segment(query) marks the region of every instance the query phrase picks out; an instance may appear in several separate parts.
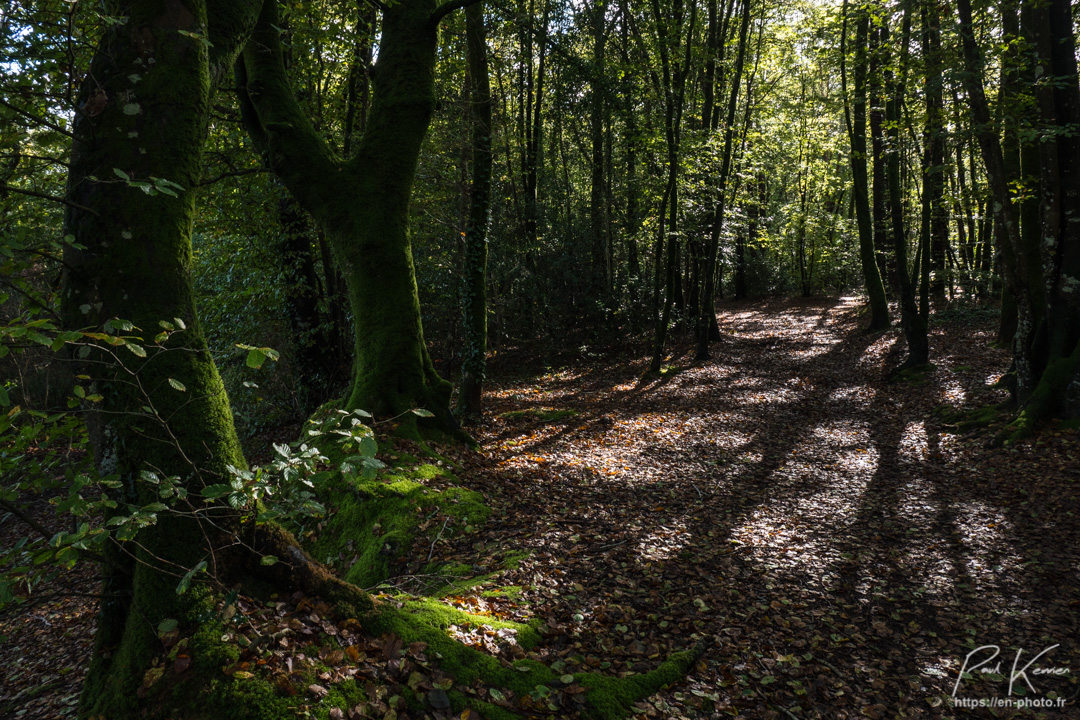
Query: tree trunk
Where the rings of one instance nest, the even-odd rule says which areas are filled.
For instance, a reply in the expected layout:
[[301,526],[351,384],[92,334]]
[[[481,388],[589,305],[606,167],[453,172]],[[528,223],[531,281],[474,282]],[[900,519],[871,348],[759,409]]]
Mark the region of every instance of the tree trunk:
[[409,201],[420,150],[434,107],[434,71],[437,23],[432,20],[434,0],[404,0],[384,10],[379,58],[373,70],[373,97],[367,128],[352,159],[338,159],[300,109],[282,68],[276,2],[268,0],[239,66],[246,125],[255,143],[265,152],[275,173],[325,230],[346,281],[353,313],[356,348],[353,381],[345,402],[347,408],[361,408],[382,419],[399,416],[418,406],[434,413],[437,426],[451,432],[458,428],[449,406],[451,387],[434,370],[423,336],[408,225]]
[[[124,485],[119,501],[143,504],[158,499],[139,479],[145,469],[180,478],[195,498],[202,486],[224,477],[228,465],[244,466],[225,391],[208,350],[195,312],[190,276],[192,218],[210,105],[211,67],[228,67],[258,3],[235,3],[211,32],[212,48],[199,39],[207,26],[206,3],[161,0],[129,3],[127,22],[108,27],[80,95],[70,162],[66,230],[82,248],[66,250],[62,315],[68,328],[100,326],[112,317],[130,321],[146,357],[113,345],[111,352],[95,351],[83,367],[104,399],[88,419],[98,467],[102,475],[117,474]],[[163,618],[179,617],[175,571],[192,568],[213,557],[195,521],[162,512],[156,524],[139,532],[136,545],[110,551],[104,587],[94,655],[80,704],[81,716],[133,716],[139,704],[135,694],[152,657],[161,648],[154,631]],[[166,192],[147,192],[128,183],[155,183],[155,178],[176,183]],[[164,320],[177,329],[159,343],[153,340]]]
[[[869,201],[869,183],[867,169],[866,116],[866,86],[867,64],[866,50],[869,28],[869,10],[861,6],[857,11],[856,39],[853,100],[849,111],[846,89],[846,53],[842,51],[842,79],[845,91],[845,116],[851,147],[851,160],[855,206],[859,237],[860,257],[871,310],[870,330],[886,329],[890,324],[887,299],[877,263],[873,242],[873,222]],[[847,16],[847,0],[844,6],[844,30],[842,38],[842,46],[846,38]]]
[[942,299],[951,280],[947,267],[948,217],[944,197],[946,180],[945,121],[943,110],[943,88],[940,16],[937,0],[926,0],[922,6],[922,44],[925,78],[925,104],[926,114],[923,140],[925,161],[923,168],[923,194],[927,196],[925,202],[928,213],[929,273],[929,294]]
[[[920,312],[917,302],[915,282],[908,267],[908,242],[905,227],[900,164],[900,128],[901,110],[906,89],[906,77],[911,26],[910,7],[911,0],[905,0],[900,43],[899,77],[890,69],[886,70],[885,80],[889,96],[886,111],[887,133],[891,150],[887,157],[888,188],[893,241],[900,295],[901,323],[908,350],[908,355],[901,367],[917,367],[929,361],[928,327],[927,318]],[[882,47],[889,47],[887,28],[883,23],[882,30]]]
[[608,280],[608,261],[605,174],[605,143],[604,122],[607,103],[605,97],[603,72],[606,44],[605,21],[606,3],[601,0],[594,0],[590,11],[593,36],[593,65],[590,87],[590,132],[591,150],[590,173],[590,217],[592,292],[593,298],[606,302],[611,289]]
[[491,103],[486,40],[482,5],[476,4],[466,8],[466,37],[471,93],[470,104],[472,171],[468,223],[466,228],[462,291],[464,343],[461,386],[456,409],[460,416],[481,416],[482,385],[486,366],[487,322],[486,274],[487,264],[487,233],[490,209],[492,156],[491,145]]
[[872,182],[871,208],[872,212],[873,239],[879,272],[884,284],[887,278],[892,283],[892,276],[883,249],[887,246],[888,224],[886,199],[888,194],[885,156],[884,114],[884,99],[882,91],[882,60],[887,57],[887,49],[882,46],[882,30],[880,25],[870,29],[868,54],[869,60],[867,83],[868,98],[870,103],[869,116],[872,156],[871,164]]
[[709,240],[705,250],[705,269],[702,285],[701,306],[696,325],[696,359],[704,360],[709,358],[708,346],[716,320],[715,308],[713,298],[719,240],[724,220],[728,180],[731,170],[734,139],[734,124],[748,43],[748,37],[751,15],[750,0],[743,0],[741,20],[736,60],[732,75],[726,118],[725,136],[720,175],[717,182],[716,203],[712,217],[712,224]]
[[[543,115],[543,94],[546,74],[547,36],[550,13],[550,2],[545,1],[540,30],[534,39],[531,22],[532,14],[532,2],[530,2],[530,22],[523,42],[527,44],[527,64],[523,64],[522,70],[527,76],[524,89],[523,120],[524,137],[522,171],[523,177],[525,249],[527,266],[531,271],[535,269],[535,255],[538,247],[539,233],[539,175],[542,161]],[[533,44],[535,40],[539,55],[535,75],[533,69]]]
[[[672,307],[676,295],[677,263],[679,256],[678,224],[679,212],[678,175],[680,158],[682,121],[686,82],[690,69],[693,32],[686,32],[685,58],[672,57],[671,49],[678,49],[678,38],[684,23],[682,0],[676,0],[672,13],[663,13],[658,0],[653,0],[651,5],[657,30],[663,75],[662,91],[665,105],[665,136],[667,151],[668,176],[664,196],[666,203],[661,212],[666,215],[666,239],[661,221],[661,236],[658,240],[657,273],[659,277],[661,256],[659,248],[667,241],[667,265],[665,275],[665,293],[661,311],[659,297],[659,282],[654,293],[654,305],[657,309],[653,354],[649,371],[660,372]],[[696,0],[692,0],[687,28],[694,28],[697,8]]]

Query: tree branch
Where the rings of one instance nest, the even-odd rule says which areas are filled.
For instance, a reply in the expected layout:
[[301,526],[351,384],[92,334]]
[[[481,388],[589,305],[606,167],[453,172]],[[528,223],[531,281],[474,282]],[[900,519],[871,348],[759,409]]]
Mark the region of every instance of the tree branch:
[[332,183],[342,170],[342,163],[300,107],[290,86],[282,55],[276,2],[271,0],[265,3],[254,32],[236,66],[238,96],[242,118],[254,145],[264,155],[268,165],[302,204],[317,206],[322,203],[326,183]]
[[[16,505],[0,498],[0,507],[4,508],[17,517],[43,537],[47,541],[55,535]],[[90,550],[76,548],[79,556],[88,559],[101,563],[106,563],[106,559],[100,554]]]
[[48,128],[64,135],[72,139],[78,139],[74,134],[55,124],[47,120],[15,106],[0,97],[0,105],[6,107],[14,112],[27,118]]
[[33,197],[45,199],[61,203],[80,210],[91,213],[96,216],[101,216],[98,212],[88,207],[70,201],[65,198],[35,191],[19,188],[4,184],[0,184],[0,192],[6,192],[8,191]]
[[435,28],[442,19],[453,11],[467,7],[485,0],[451,0],[435,8],[428,21],[430,28]]
[[266,172],[266,168],[259,167],[257,168],[251,168],[226,172],[208,180],[202,180],[196,185],[200,187],[208,186],[227,178],[232,177],[236,177],[250,174]]

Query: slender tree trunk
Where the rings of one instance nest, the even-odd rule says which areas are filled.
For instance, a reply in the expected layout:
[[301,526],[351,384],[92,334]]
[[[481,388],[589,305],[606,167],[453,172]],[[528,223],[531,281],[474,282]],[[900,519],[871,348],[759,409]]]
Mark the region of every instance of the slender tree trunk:
[[870,28],[868,53],[869,61],[867,84],[872,155],[871,169],[872,175],[872,187],[871,206],[873,222],[873,238],[879,273],[884,281],[891,276],[887,260],[888,254],[883,252],[888,243],[888,222],[886,201],[888,194],[885,159],[884,112],[885,100],[882,91],[882,62],[887,56],[887,49],[881,46],[882,33],[880,25]]
[[[851,147],[851,161],[856,215],[859,232],[860,257],[871,310],[870,330],[886,329],[890,324],[887,299],[877,263],[873,242],[873,222],[869,201],[869,182],[867,172],[866,113],[866,86],[867,64],[866,50],[869,30],[869,10],[861,6],[857,11],[853,100],[849,109],[846,87],[846,49],[842,47],[841,70],[845,101],[845,116]],[[847,14],[847,0],[844,1],[844,29],[842,35],[842,46],[846,44]]]
[[458,397],[457,412],[463,416],[480,416],[482,408],[482,385],[485,371],[487,342],[487,300],[486,293],[487,237],[490,209],[492,155],[491,144],[491,104],[486,37],[482,5],[476,4],[466,8],[466,39],[471,92],[470,109],[472,168],[468,222],[466,226],[462,292],[464,342],[461,386]]
[[605,175],[605,143],[604,122],[606,107],[603,72],[606,44],[605,21],[606,3],[602,0],[594,0],[590,12],[593,36],[593,66],[590,93],[590,138],[592,152],[590,166],[590,216],[592,293],[594,297],[606,301],[610,288],[608,281],[608,250],[606,245],[607,231]]
[[[992,120],[983,86],[983,61],[973,34],[970,0],[958,0],[957,4],[965,68],[963,79],[970,107],[974,131],[978,139],[991,192],[991,206],[1000,239],[997,247],[1001,253],[1006,292],[1017,301],[1017,337],[1013,343],[1023,347],[1028,347],[1037,321],[1031,315],[1039,310],[1032,307],[1031,299],[1021,290],[1030,283],[1029,278],[1039,276],[1038,268],[1029,274],[1027,255],[1024,251],[1015,209],[1008,188],[1008,173],[1001,142]],[[1024,353],[1016,352],[1013,359],[1018,360],[1016,369],[1017,391],[1022,402],[1034,387],[1029,358]]]
[[[922,6],[922,42],[926,79],[925,101],[926,115],[923,136],[923,210],[926,215],[926,233],[924,240],[928,249],[923,259],[929,261],[926,270],[929,295],[944,298],[947,281],[947,267],[948,217],[944,199],[946,158],[945,154],[942,63],[939,13],[936,0],[925,0]],[[924,298],[925,309],[928,313],[928,298]]]
[[[907,83],[906,79],[911,27],[910,4],[912,0],[906,0],[904,4],[900,44],[899,77],[890,69],[885,72],[885,79],[889,97],[886,107],[887,134],[890,150],[887,159],[888,185],[891,223],[900,295],[901,322],[908,350],[908,355],[901,367],[917,367],[929,362],[929,351],[927,318],[920,312],[917,302],[915,282],[912,277],[908,259],[908,241],[905,226],[901,178],[900,135],[901,111]],[[882,25],[883,47],[889,47],[887,26]],[[916,262],[916,269],[921,264]]]
[[[530,270],[535,270],[535,257],[539,240],[539,180],[542,160],[543,136],[543,106],[547,59],[547,36],[550,13],[550,2],[543,0],[544,6],[541,23],[536,40],[532,36],[530,23],[528,42],[529,46],[528,65],[523,70],[527,75],[524,124],[526,129],[522,170],[525,220],[525,241],[526,263]],[[534,41],[539,56],[536,63],[535,75],[532,68],[533,45]]]
[[728,101],[725,132],[720,174],[717,183],[715,208],[711,220],[712,224],[708,243],[705,250],[705,269],[702,285],[701,306],[696,325],[696,360],[709,359],[709,343],[712,327],[716,322],[715,308],[713,299],[719,241],[725,214],[725,207],[734,143],[734,125],[748,44],[748,37],[751,15],[751,0],[743,0],[737,54],[732,76]]
[[[665,276],[666,291],[661,310],[657,313],[654,337],[654,349],[650,367],[652,373],[660,370],[672,308],[676,294],[677,266],[679,255],[678,225],[679,213],[678,175],[680,158],[683,106],[685,97],[686,80],[690,70],[693,31],[686,33],[685,57],[672,56],[679,48],[679,33],[684,21],[682,1],[676,0],[672,13],[663,13],[658,0],[651,3],[657,30],[663,75],[663,90],[665,111],[665,136],[667,151],[667,184],[664,196],[667,203],[662,212],[667,213],[666,236],[658,239],[657,272],[659,277],[661,254],[658,249],[666,241],[667,256]],[[696,0],[691,0],[689,18],[686,27],[691,29],[695,26],[697,6]],[[653,305],[660,306],[658,286]]]

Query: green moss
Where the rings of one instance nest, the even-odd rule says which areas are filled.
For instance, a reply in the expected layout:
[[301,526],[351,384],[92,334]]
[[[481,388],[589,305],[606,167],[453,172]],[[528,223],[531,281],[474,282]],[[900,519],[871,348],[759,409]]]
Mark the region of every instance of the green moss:
[[922,385],[926,383],[928,379],[928,374],[936,370],[936,366],[932,363],[927,363],[915,366],[903,368],[892,377],[892,381],[909,385]]
[[529,408],[520,410],[511,411],[501,414],[499,417],[505,420],[536,419],[541,422],[553,422],[575,417],[580,414],[577,410],[571,409],[537,408]]
[[525,551],[509,551],[504,557],[502,562],[503,566],[509,569],[517,569],[524,560],[530,556],[530,553]]
[[351,485],[340,479],[328,483],[322,494],[337,501],[333,513],[308,549],[315,558],[330,563],[344,555],[346,564],[341,573],[343,579],[362,588],[373,588],[390,577],[392,562],[410,550],[420,524],[427,518],[445,514],[450,519],[441,529],[444,537],[482,525],[491,513],[480,494],[460,487],[433,488],[424,483],[437,479],[452,479],[452,475],[437,465],[425,464],[419,466],[393,468],[376,480],[357,482]]
[[194,700],[190,717],[211,719],[221,717],[222,708],[228,708],[228,714],[231,720],[284,720],[297,717],[296,708],[300,703],[294,698],[280,696],[271,684],[257,676],[247,679],[236,679],[224,678],[212,680],[204,693],[197,695]]
[[473,614],[447,605],[435,599],[423,598],[413,598],[404,601],[403,609],[412,614],[416,622],[438,629],[445,633],[453,625],[484,625],[497,629],[515,629],[518,644],[527,649],[534,647],[540,643],[541,637],[536,627],[541,623],[527,624],[502,620],[490,616]]
[[[540,662],[530,659],[518,660],[508,667],[491,656],[456,642],[446,634],[450,626],[468,623],[496,628],[514,628],[517,632],[517,642],[527,649],[540,642],[540,636],[535,627],[462,612],[433,600],[407,600],[401,608],[385,608],[373,621],[371,630],[397,634],[406,644],[422,640],[428,644],[429,654],[439,659],[440,668],[453,676],[458,683],[469,684],[480,679],[484,684],[509,690],[519,696],[533,693],[540,684],[550,687],[555,684],[556,673]],[[606,720],[626,717],[634,703],[681,679],[705,650],[702,644],[689,650],[673,654],[656,669],[648,673],[617,678],[591,673],[575,674],[575,681],[588,688],[588,705],[582,709],[584,716]],[[518,716],[502,708],[451,693],[456,708],[472,706],[489,718],[514,718]]]
[[988,406],[956,410],[948,406],[942,406],[935,410],[934,414],[941,418],[945,427],[958,433],[963,434],[992,425],[1002,419],[1004,413],[996,406]]
[[663,688],[680,680],[704,651],[704,647],[699,645],[693,649],[673,654],[655,670],[641,675],[631,675],[620,678],[616,678],[594,674],[577,676],[581,684],[592,689],[587,696],[591,707],[586,710],[586,715],[604,720],[615,720],[626,717],[630,712],[634,703],[657,692]]
[[[353,678],[348,678],[341,683],[330,685],[328,696],[323,699],[318,717],[329,717],[329,709],[334,708],[346,709],[354,707],[365,699],[365,693]],[[414,698],[410,705],[415,703]],[[409,688],[403,688],[406,692]],[[408,700],[413,698],[405,698]]]
[[1065,389],[1073,379],[1080,364],[1080,345],[1071,356],[1055,359],[1048,364],[1035,388],[1015,420],[996,438],[996,442],[1005,445],[1010,445],[1032,434],[1037,424],[1059,411],[1061,399]]
[[468,622],[479,625],[487,625],[498,628],[513,628],[518,630],[518,643],[534,643],[540,638],[536,630],[528,626],[465,613],[432,600],[414,600],[406,602],[403,608],[384,608],[371,622],[368,629],[377,633],[393,633],[402,638],[405,644],[420,641],[428,643],[429,653],[438,659],[441,668],[452,675],[459,683],[470,684],[479,679],[488,684],[526,693],[537,685],[550,682],[554,675],[550,669],[539,665],[526,667],[523,671],[507,667],[494,657],[458,642],[446,633],[450,625]]

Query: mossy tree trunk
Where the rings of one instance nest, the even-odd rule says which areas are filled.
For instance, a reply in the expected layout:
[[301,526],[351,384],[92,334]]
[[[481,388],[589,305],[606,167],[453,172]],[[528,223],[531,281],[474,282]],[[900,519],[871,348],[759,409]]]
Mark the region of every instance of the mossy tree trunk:
[[487,235],[490,211],[492,157],[491,144],[491,101],[486,39],[482,6],[474,5],[466,9],[466,35],[471,94],[470,106],[472,170],[468,224],[465,230],[462,295],[464,342],[461,389],[458,396],[457,411],[460,416],[479,416],[481,412],[482,387],[486,363],[487,327]]
[[1038,147],[1041,234],[1029,240],[1032,233],[1021,232],[1029,277],[1024,289],[1028,297],[1026,304],[1035,308],[1026,320],[1034,327],[1018,329],[1017,336],[1029,339],[1025,345],[1014,343],[1018,396],[1024,404],[1017,431],[1026,432],[1036,420],[1053,415],[1080,416],[1080,141],[1071,130],[1080,122],[1080,81],[1075,54],[1071,3],[1061,0],[1038,2],[1024,0],[1021,4],[1021,29],[1034,51],[1034,75],[1052,78],[1053,82],[1040,82],[1034,85],[1039,127],[1048,128]]
[[454,430],[458,427],[449,407],[451,385],[437,376],[424,341],[408,224],[409,200],[420,151],[434,108],[434,72],[438,20],[443,12],[430,0],[401,0],[384,9],[378,60],[372,70],[373,98],[367,123],[354,155],[347,159],[336,156],[302,111],[289,85],[282,59],[275,0],[267,0],[254,33],[237,67],[246,123],[251,137],[283,183],[326,232],[347,283],[355,322],[356,352],[352,384],[346,399],[347,408],[362,408],[385,420],[419,406],[433,412],[441,429]]
[[[190,276],[194,188],[200,176],[214,68],[232,63],[229,56],[254,20],[257,3],[229,2],[208,34],[207,2],[159,0],[118,4],[108,9],[127,20],[110,26],[100,44],[78,102],[70,166],[66,230],[82,248],[66,251],[62,310],[68,329],[100,326],[114,317],[130,321],[136,328],[124,334],[145,338],[134,343],[146,353],[120,346],[91,353],[82,366],[104,399],[88,416],[98,467],[103,474],[116,473],[124,484],[119,501],[141,505],[159,499],[141,490],[140,475],[144,470],[182,478],[195,498],[202,483],[219,482],[229,464],[244,466],[225,391],[206,346],[195,312]],[[160,512],[157,524],[141,531],[133,544],[110,550],[94,657],[81,700],[81,715],[132,716],[137,707],[136,693],[152,655],[161,649],[154,630],[163,618],[177,617],[177,577],[202,561],[215,562],[203,532],[193,521]],[[154,341],[163,320],[178,329],[160,345]],[[154,186],[156,179],[167,179],[174,194],[143,191]]]

